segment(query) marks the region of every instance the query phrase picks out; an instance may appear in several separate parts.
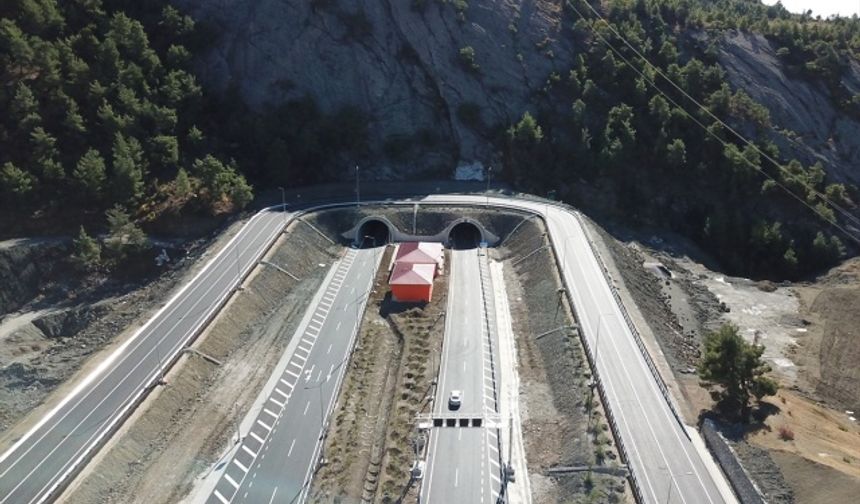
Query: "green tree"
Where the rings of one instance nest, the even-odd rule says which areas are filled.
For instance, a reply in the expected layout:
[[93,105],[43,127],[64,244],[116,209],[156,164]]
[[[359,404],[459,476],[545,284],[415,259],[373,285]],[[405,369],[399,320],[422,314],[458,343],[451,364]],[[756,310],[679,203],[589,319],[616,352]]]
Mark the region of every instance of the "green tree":
[[82,270],[88,270],[93,269],[99,266],[101,262],[101,245],[93,238],[87,234],[83,226],[81,225],[78,236],[73,242],[73,253],[71,257],[73,263]]
[[712,398],[718,402],[718,408],[726,414],[731,416],[738,415],[742,421],[749,421],[750,401],[753,396],[758,402],[765,396],[775,394],[778,387],[775,381],[765,376],[771,369],[762,359],[764,346],[747,343],[734,325],[726,324],[717,331],[705,335],[703,356],[698,368],[698,372],[704,386],[710,389]]
[[251,187],[244,178],[236,170],[235,166],[226,165],[212,155],[208,155],[203,158],[195,160],[192,166],[192,172],[201,182],[208,195],[209,202],[213,205],[228,198],[236,208],[243,208],[253,199],[253,192]]
[[105,161],[97,150],[91,148],[84,153],[79,160],[74,170],[73,174],[75,179],[83,188],[88,196],[97,198],[101,197],[106,179],[106,172]]
[[146,236],[142,229],[133,222],[125,209],[117,205],[106,211],[106,217],[108,222],[109,232],[109,236],[105,242],[105,246],[118,261],[123,260],[128,254],[140,252],[146,248],[147,242]]
[[133,137],[126,138],[121,133],[117,133],[114,140],[113,151],[113,170],[111,183],[115,201],[126,204],[137,201],[143,194],[145,167],[141,144]]
[[28,194],[34,189],[36,182],[35,178],[29,173],[19,168],[10,162],[5,162],[0,170],[0,189],[4,193],[20,197]]
[[671,143],[667,145],[667,161],[670,166],[675,167],[682,167],[686,162],[686,148],[682,139],[674,139]]
[[184,168],[180,168],[174,181],[174,190],[176,195],[182,198],[184,198],[190,195],[192,191],[191,181],[186,170]]
[[30,131],[41,122],[41,117],[38,110],[38,102],[35,96],[29,87],[22,82],[17,85],[14,97],[10,105],[10,117],[18,123],[18,127],[21,131],[28,132]]

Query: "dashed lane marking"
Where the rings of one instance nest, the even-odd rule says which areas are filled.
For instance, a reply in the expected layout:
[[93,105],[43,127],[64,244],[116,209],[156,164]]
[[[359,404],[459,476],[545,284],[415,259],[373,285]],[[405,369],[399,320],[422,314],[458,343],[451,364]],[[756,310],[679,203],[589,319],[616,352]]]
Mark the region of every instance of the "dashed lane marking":
[[293,439],[291,443],[290,447],[288,451],[287,457],[290,457],[296,441],[296,439]]

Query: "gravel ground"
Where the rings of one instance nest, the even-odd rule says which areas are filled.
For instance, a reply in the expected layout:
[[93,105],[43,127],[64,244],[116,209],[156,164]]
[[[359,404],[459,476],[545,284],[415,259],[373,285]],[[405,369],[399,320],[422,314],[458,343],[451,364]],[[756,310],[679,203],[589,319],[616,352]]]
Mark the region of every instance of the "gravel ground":
[[376,282],[378,287],[370,300],[362,324],[358,345],[340,394],[325,446],[328,463],[317,474],[311,487],[310,502],[416,502],[418,486],[410,480],[408,470],[414,458],[416,414],[428,407],[432,396],[431,383],[437,372],[444,329],[443,316],[447,300],[447,275],[436,277],[432,302],[426,305],[403,304],[392,301],[386,285],[388,274],[387,266],[392,249],[384,257]]
[[539,336],[558,327],[573,325],[574,319],[565,299],[558,296],[560,285],[551,253],[545,249],[520,262],[515,262],[543,244],[543,225],[530,220],[522,225],[495,254],[503,261],[519,361],[521,410],[525,448],[534,503],[575,502],[632,502],[633,498],[625,479],[597,473],[577,472],[551,476],[547,470],[561,466],[616,466],[619,462],[612,434],[608,428],[598,396],[591,400],[590,380],[591,373],[577,333],[568,329]]

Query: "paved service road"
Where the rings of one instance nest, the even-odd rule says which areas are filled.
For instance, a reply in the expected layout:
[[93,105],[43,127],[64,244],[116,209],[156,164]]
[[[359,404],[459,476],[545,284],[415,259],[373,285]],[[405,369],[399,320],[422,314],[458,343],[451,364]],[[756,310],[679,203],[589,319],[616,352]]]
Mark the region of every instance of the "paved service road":
[[[492,362],[493,356],[488,338],[481,273],[481,262],[486,260],[486,255],[474,248],[469,250],[451,250],[448,303],[441,369],[433,410],[433,418],[453,417],[457,426],[439,426],[431,429],[425,478],[422,483],[420,503],[494,503],[499,491],[500,473],[499,448],[495,395],[495,381]],[[462,390],[462,406],[456,410],[449,410],[448,401],[451,390]],[[459,426],[460,418],[468,420],[478,418],[482,420],[482,426]]]
[[324,291],[307,324],[299,327],[293,338],[301,338],[282,375],[253,425],[224,471],[207,503],[211,504],[240,503],[302,502],[313,471],[317,464],[324,426],[333,407],[364,309],[384,247],[370,249],[348,249],[328,285],[323,286]]
[[219,308],[236,284],[239,276],[247,272],[273,241],[285,224],[285,215],[278,211],[266,210],[257,214],[215,258],[133,337],[121,347],[33,429],[0,457],[0,504],[25,504],[49,499],[60,485],[123,418],[146,391],[145,386],[157,379],[161,365],[177,354]]

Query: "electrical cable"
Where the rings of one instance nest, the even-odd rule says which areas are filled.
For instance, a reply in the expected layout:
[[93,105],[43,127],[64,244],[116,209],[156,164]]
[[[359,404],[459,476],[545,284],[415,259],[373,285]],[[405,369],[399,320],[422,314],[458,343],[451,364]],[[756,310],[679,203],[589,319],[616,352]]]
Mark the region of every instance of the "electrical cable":
[[[776,166],[781,172],[785,169],[770,156],[763,152],[751,142],[716,116],[706,107],[692,97],[654,65],[638,51],[604,18],[586,0],[582,0],[584,4],[620,39],[641,59],[658,74],[708,115],[738,138]],[[588,26],[591,32],[598,38],[629,67],[645,80],[656,90],[695,123],[718,141],[725,147],[731,144],[718,136],[665,92],[647,75],[636,66],[591,25]],[[780,188],[829,224],[841,232],[852,241],[860,245],[860,239],[838,223],[829,219],[823,212],[811,205],[802,197],[795,193],[779,180],[754,163],[743,157],[744,161],[755,170],[775,183]],[[847,211],[831,201],[813,187],[801,182],[801,184],[826,203],[839,210],[840,214],[859,224],[859,220]],[[572,2],[568,0],[567,4],[584,20],[588,20]]]

